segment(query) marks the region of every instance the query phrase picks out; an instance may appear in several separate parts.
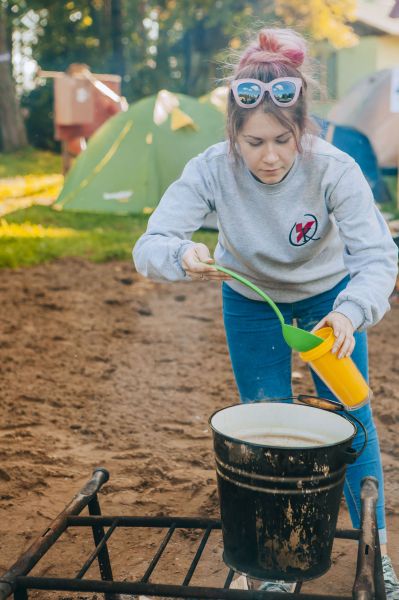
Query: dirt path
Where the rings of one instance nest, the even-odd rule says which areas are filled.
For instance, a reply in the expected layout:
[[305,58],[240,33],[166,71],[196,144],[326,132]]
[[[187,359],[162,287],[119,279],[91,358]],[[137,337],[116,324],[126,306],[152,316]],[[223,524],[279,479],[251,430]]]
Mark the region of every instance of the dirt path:
[[[0,368],[1,372],[0,465],[1,568],[3,572],[65,506],[98,465],[108,468],[112,476],[101,495],[103,513],[153,515],[162,514],[219,516],[211,436],[206,421],[215,410],[239,401],[228,357],[221,317],[219,288],[213,284],[154,284],[138,276],[127,262],[96,265],[80,260],[69,259],[33,268],[0,272]],[[399,439],[397,433],[399,417],[399,365],[396,333],[399,329],[399,307],[398,303],[382,322],[370,334],[371,380],[375,396],[374,410],[380,435],[384,462],[392,557],[399,570]],[[139,533],[140,553],[127,551],[134,545],[127,535],[117,534],[110,555],[116,566],[116,577],[138,577],[145,557],[152,555],[157,541]],[[314,591],[334,584],[337,593],[350,591],[355,554],[352,542],[337,542],[333,550],[340,576],[332,569],[328,574],[305,588]],[[53,551],[36,572],[60,574],[59,552],[70,576],[78,570],[81,551],[73,543],[79,533],[69,533],[61,551]],[[226,574],[221,562],[221,540],[216,538],[203,565],[209,584],[219,585]],[[301,364],[295,363],[296,391],[311,392],[310,379]],[[180,562],[163,571],[172,577],[193,551],[188,545],[186,553],[179,546]],[[345,507],[341,507],[341,524],[349,525]],[[91,540],[83,540],[83,548],[90,547]]]

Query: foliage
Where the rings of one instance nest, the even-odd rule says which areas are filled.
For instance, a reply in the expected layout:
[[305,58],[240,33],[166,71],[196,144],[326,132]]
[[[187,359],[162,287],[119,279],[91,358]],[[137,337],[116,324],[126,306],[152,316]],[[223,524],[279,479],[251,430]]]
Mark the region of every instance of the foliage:
[[225,58],[224,50],[229,46],[240,44],[242,36],[257,18],[264,23],[276,18],[270,4],[253,0],[199,0],[192,1],[184,0],[167,0],[154,6],[152,14],[158,29],[158,38],[154,47],[153,67],[160,87],[171,86],[177,91],[196,96],[206,93],[224,73],[218,66],[219,62]]
[[312,40],[319,41],[329,40],[336,48],[348,47],[356,44],[358,39],[353,30],[347,23],[354,20],[356,15],[356,0],[308,0],[304,3],[297,0],[275,0],[277,13],[287,25],[303,31],[307,31]]
[[353,17],[355,0],[310,0],[304,3],[299,0],[146,0],[96,0],[92,2],[85,0],[30,0],[28,8],[27,0],[7,0],[15,6],[15,24],[22,24],[29,11],[31,22],[36,21],[35,29],[36,39],[33,45],[33,56],[44,70],[65,70],[71,62],[87,63],[93,72],[119,72],[123,77],[123,90],[130,102],[164,88],[197,96],[206,93],[220,76],[219,61],[225,57],[224,50],[229,47],[234,50],[242,45],[247,30],[261,24],[285,24],[307,32],[313,40],[328,40],[337,45],[348,45],[354,41],[353,31],[345,24]]
[[[33,265],[67,256],[79,256],[97,262],[112,260],[131,260],[131,252],[134,244],[146,228],[148,217],[141,215],[119,216],[55,211],[47,207],[32,207],[10,214],[3,222],[3,234],[0,226],[0,268]],[[213,252],[217,239],[217,232],[200,231],[195,234],[193,240],[205,242]]]
[[60,142],[54,139],[53,108],[54,93],[53,92],[53,84],[49,79],[43,84],[39,84],[32,90],[25,92],[21,99],[21,105],[26,113],[25,123],[30,144],[38,148],[49,150],[56,152],[60,152]]
[[[132,102],[165,88],[199,97],[216,85],[225,74],[221,65],[230,59],[225,49],[230,49],[233,53],[245,43],[247,31],[265,25],[288,25],[308,34],[310,40],[326,40],[338,47],[353,44],[356,39],[348,23],[354,16],[354,0],[240,0],[109,0],[2,0],[8,7],[15,31],[29,32],[28,41],[21,49],[22,54],[30,52],[42,69],[64,71],[72,62],[86,63],[93,72],[119,73],[122,77],[122,93]],[[28,122],[30,141],[39,147],[52,148],[51,96],[49,89],[53,86],[51,81],[46,85],[25,96],[23,102],[29,113]]]

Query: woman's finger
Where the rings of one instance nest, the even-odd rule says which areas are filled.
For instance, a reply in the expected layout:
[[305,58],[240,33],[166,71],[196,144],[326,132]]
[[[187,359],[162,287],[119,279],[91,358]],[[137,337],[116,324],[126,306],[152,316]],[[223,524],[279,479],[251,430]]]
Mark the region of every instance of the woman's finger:
[[187,265],[186,271],[188,271],[192,273],[199,274],[203,273],[209,276],[210,274],[217,273],[217,270],[213,268],[212,267],[211,265],[207,266],[201,261],[196,261]]
[[196,255],[199,261],[203,262],[207,262],[211,260],[212,260],[209,250],[205,244],[200,243],[196,245],[195,249]]
[[218,280],[224,281],[233,279],[228,275],[220,272],[210,271],[206,273],[206,277],[207,276],[209,280],[220,281]]
[[351,356],[355,347],[355,339],[352,337],[351,343],[348,351],[347,352],[346,356]]
[[345,338],[345,333],[342,331],[337,330],[339,331],[334,331],[335,341],[332,348],[332,354],[337,353],[337,352],[341,347]]
[[232,279],[228,275],[218,273],[214,274],[209,272],[204,271],[202,272],[186,270],[186,274],[193,280],[206,281],[224,281]]
[[351,337],[345,337],[343,342],[339,350],[338,354],[338,358],[340,359],[346,356],[350,348],[351,344]]

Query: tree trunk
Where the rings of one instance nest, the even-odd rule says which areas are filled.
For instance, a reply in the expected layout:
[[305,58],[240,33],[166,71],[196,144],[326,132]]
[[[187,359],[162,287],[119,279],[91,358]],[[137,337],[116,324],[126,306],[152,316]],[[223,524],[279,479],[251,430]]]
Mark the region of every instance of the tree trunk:
[[2,143],[2,151],[9,152],[19,149],[28,145],[25,127],[19,105],[16,96],[14,81],[13,82],[11,67],[11,49],[7,42],[6,14],[4,9],[4,5],[0,1],[0,128]]
[[124,50],[122,38],[123,38],[123,20],[121,0],[111,0],[111,30],[112,52],[112,72],[119,75],[123,78],[126,70],[125,67]]
[[221,27],[217,25],[211,28],[206,27],[205,21],[199,21],[194,27],[187,32],[185,38],[189,38],[190,42],[185,49],[184,54],[184,85],[185,93],[197,97],[209,92],[210,89],[214,87],[216,67],[214,56],[217,51],[225,47],[228,42],[228,39],[223,32]]

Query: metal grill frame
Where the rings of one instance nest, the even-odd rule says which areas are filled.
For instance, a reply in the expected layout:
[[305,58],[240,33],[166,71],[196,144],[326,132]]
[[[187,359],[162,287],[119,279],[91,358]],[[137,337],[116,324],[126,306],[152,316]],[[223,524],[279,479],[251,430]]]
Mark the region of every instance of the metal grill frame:
[[[386,600],[382,569],[381,555],[377,529],[375,511],[378,494],[378,482],[372,477],[363,478],[361,491],[362,513],[360,529],[337,529],[334,537],[358,541],[358,554],[352,596],[300,593],[302,583],[298,582],[293,593],[230,589],[234,573],[231,568],[222,588],[196,586],[191,587],[190,583],[212,530],[221,530],[221,520],[183,517],[102,516],[97,494],[103,484],[109,480],[109,472],[101,467],[95,469],[91,478],[47,528],[18,559],[10,569],[0,577],[0,600],[5,600],[13,594],[15,600],[28,600],[30,590],[41,590],[104,593],[107,600],[114,599],[118,594],[156,596],[175,598],[200,598],[206,600],[271,600],[276,599],[295,600],[300,595],[300,600]],[[114,581],[107,542],[118,526],[129,527],[167,528],[167,532],[140,581]],[[95,547],[80,569],[75,578],[35,577],[28,574],[69,526],[91,528]],[[181,586],[150,582],[150,578],[176,528],[204,530],[203,536]],[[97,558],[102,580],[84,579],[85,574]],[[84,507],[88,508],[89,516],[79,516]]]

